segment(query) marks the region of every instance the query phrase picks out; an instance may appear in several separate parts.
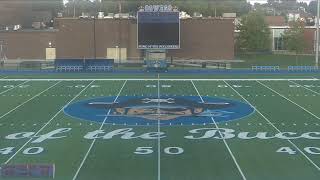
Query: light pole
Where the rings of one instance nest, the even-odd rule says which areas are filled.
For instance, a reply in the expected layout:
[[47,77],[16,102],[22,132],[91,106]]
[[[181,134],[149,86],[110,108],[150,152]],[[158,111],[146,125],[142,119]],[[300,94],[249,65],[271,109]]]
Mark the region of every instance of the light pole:
[[73,0],[73,18],[75,18],[76,9],[75,5],[76,7],[75,3],[75,0]]
[[320,0],[317,0],[317,12],[316,27],[316,39],[317,37],[316,42],[316,59],[315,66],[318,67],[319,57],[319,12]]
[[119,63],[119,51],[118,53],[119,49],[119,46],[115,46],[116,48],[116,62]]

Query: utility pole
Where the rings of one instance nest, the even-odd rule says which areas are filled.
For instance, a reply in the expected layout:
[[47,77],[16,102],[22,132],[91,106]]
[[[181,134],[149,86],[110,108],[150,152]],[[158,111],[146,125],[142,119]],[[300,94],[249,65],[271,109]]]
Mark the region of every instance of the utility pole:
[[5,52],[5,48],[6,44],[4,40],[0,40],[0,68],[4,66],[5,60],[7,60],[6,53]]
[[316,59],[315,66],[318,67],[319,57],[319,12],[320,0],[317,0],[317,12],[316,27],[316,39],[317,37],[316,42]]
[[75,4],[75,0],[73,0],[73,17],[75,18],[76,9]]

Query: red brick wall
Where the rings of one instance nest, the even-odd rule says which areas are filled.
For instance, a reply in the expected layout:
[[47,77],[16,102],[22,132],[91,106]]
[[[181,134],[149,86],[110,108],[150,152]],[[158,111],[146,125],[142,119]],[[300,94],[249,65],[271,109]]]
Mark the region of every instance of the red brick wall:
[[10,59],[45,59],[46,56],[45,51],[46,48],[49,47],[49,43],[50,41],[54,47],[56,44],[56,32],[53,31],[49,32],[43,32],[45,31],[40,32],[36,31],[22,32],[17,31],[19,32],[0,32],[0,39],[5,41],[6,45],[7,43],[7,47],[6,56]]
[[[17,32],[0,32],[0,38],[5,39],[9,45],[9,52],[7,56],[11,59],[20,58],[34,59],[45,58],[45,48],[47,47],[50,40],[56,48],[57,58],[88,58],[101,57],[106,57],[107,48],[113,48],[116,46],[127,48],[127,58],[139,58],[143,52],[137,49],[137,29],[135,20],[127,19],[107,19],[103,20],[63,18],[56,20],[55,24],[56,32],[39,31],[27,32],[23,31]],[[234,59],[234,25],[232,20],[226,19],[189,19],[187,20],[181,20],[181,49],[177,50],[169,50],[167,55],[180,59]],[[94,39],[94,31],[96,39]]]
[[314,46],[315,42],[314,41],[315,33],[315,29],[305,29],[304,35],[305,43],[306,43],[305,46],[305,52],[308,53],[314,53]]
[[229,19],[222,19],[189,19],[187,20],[181,21],[181,49],[177,50],[173,50],[169,51],[169,56],[181,58],[206,59],[234,59],[234,27],[233,20]]

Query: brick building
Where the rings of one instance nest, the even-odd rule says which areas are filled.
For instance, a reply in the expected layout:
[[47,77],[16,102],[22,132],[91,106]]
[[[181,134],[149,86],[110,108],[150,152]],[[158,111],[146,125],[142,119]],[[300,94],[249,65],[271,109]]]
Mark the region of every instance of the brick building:
[[[55,56],[58,58],[100,58],[104,57],[111,58],[117,58],[127,60],[141,59],[144,54],[143,50],[137,49],[137,28],[136,19],[90,19],[68,18],[59,18],[55,20],[55,26],[53,30],[32,30],[10,31],[0,31],[0,38],[6,42],[7,46],[7,55],[8,59],[14,59],[18,58],[25,59],[47,59],[47,48],[55,48]],[[180,49],[167,51],[167,55],[176,59],[193,59],[216,60],[226,60],[234,58],[234,24],[232,19],[210,18],[204,18],[202,19],[189,19],[181,20],[180,27],[181,31],[180,36],[181,41],[180,45]]]

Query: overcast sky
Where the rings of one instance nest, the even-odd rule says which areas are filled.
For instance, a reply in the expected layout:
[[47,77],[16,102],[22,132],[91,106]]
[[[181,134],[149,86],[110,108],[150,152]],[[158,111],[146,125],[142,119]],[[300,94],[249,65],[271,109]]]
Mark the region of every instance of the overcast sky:
[[[246,0],[248,1],[252,4],[256,3],[257,2],[261,3],[265,3],[268,1],[266,0]],[[305,2],[309,3],[310,1],[314,1],[312,0],[298,0],[298,2]]]
[[[265,3],[268,1],[266,0],[246,0],[248,1],[252,4],[253,4],[257,2],[261,3]],[[300,2],[305,2],[309,3],[311,1],[315,1],[313,0],[297,0]],[[71,0],[63,0],[64,2],[65,3]],[[90,0],[92,1],[94,0]]]

